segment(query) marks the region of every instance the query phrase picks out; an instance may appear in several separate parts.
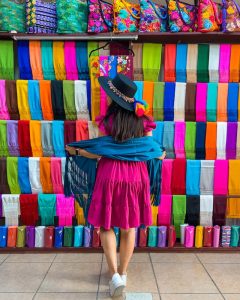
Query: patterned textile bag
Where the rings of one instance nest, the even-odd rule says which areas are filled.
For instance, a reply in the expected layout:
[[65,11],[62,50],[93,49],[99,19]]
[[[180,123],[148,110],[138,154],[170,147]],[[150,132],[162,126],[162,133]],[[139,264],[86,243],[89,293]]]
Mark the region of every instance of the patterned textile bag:
[[88,17],[88,32],[90,33],[111,32],[113,28],[113,6],[110,4],[102,0],[89,0],[88,7],[89,12]]
[[229,32],[240,31],[240,7],[235,0],[223,0],[222,19],[222,23],[223,31],[225,32]]
[[124,0],[114,0],[113,4],[114,18],[114,27],[113,31],[116,33],[123,32],[137,32],[139,27],[140,11],[140,5],[138,4],[133,4],[128,2]]
[[57,3],[57,32],[60,33],[74,33],[78,32],[83,33],[87,31],[87,24],[88,18],[87,13],[88,9],[87,4],[87,0],[73,0],[69,1],[63,0],[58,0]]
[[55,33],[57,28],[56,4],[56,0],[27,0],[26,3],[26,22],[27,32],[30,33]]
[[178,0],[169,0],[168,5],[169,28],[171,32],[189,32],[196,31],[197,29],[197,8],[196,6],[185,3]]
[[167,12],[167,8],[161,5],[155,3],[150,0],[140,0],[140,8],[141,6],[140,18],[139,31],[142,32],[166,32],[167,30],[167,20],[168,16]]
[[220,12],[221,12],[217,4],[215,3],[211,0],[200,0],[198,11],[198,31],[202,32],[206,32],[219,31],[220,29],[221,19]]
[[24,0],[1,0],[0,3],[0,31],[5,31],[9,32],[14,30],[20,32],[25,32],[25,19],[26,5]]

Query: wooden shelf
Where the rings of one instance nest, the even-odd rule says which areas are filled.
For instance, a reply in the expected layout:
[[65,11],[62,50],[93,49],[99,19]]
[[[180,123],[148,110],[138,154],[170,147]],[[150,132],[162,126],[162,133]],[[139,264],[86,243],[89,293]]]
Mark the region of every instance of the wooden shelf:
[[85,33],[81,34],[32,34],[14,33],[10,33],[0,32],[0,39],[27,40],[100,40],[104,41],[115,40],[126,40],[135,42],[164,43],[240,43],[240,32],[228,33],[219,32],[205,33],[196,32],[188,33],[172,33],[168,32],[164,33],[129,33],[117,34],[111,33],[89,34]]
[[137,42],[166,43],[240,43],[240,32],[230,33],[217,32],[205,33],[196,32],[188,33],[181,33],[183,32],[177,33],[173,33],[168,32],[164,33],[138,33],[138,38]]
[[[182,253],[231,253],[240,252],[240,247],[231,247],[225,248],[221,247],[217,248],[209,247],[210,248],[205,247],[201,248],[186,248],[178,243],[175,247],[171,248],[165,247],[167,248],[153,248],[149,247],[141,248],[135,248],[134,253],[147,253],[151,252],[158,253],[165,253],[169,252]],[[0,253],[103,253],[103,249],[101,247],[97,248],[90,247],[90,248],[83,247],[79,248],[70,247],[54,248],[29,248],[26,247],[22,248],[0,248]]]

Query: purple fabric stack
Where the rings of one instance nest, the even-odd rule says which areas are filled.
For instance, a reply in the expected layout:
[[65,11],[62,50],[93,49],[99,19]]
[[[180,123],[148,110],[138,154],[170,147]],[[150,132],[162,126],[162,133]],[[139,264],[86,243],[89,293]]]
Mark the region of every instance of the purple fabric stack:
[[28,33],[55,33],[57,28],[56,4],[55,0],[50,1],[40,0],[27,0],[26,3],[26,25]]

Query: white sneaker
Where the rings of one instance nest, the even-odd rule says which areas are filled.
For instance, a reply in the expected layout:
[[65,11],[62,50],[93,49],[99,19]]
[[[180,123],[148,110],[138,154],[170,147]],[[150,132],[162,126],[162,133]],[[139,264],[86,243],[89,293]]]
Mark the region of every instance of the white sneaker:
[[127,274],[122,274],[124,275],[120,275],[122,279],[124,285],[126,288],[127,282]]
[[122,295],[124,288],[125,287],[122,279],[119,273],[115,273],[112,278],[109,282],[109,286],[110,292],[111,297],[115,297],[120,296]]

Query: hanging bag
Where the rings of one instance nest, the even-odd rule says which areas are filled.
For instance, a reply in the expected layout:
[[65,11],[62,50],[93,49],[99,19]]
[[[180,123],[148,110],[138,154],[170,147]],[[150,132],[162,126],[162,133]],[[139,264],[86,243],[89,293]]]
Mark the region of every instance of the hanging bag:
[[7,31],[7,32],[15,30],[15,31],[24,33],[25,31],[25,19],[26,21],[25,15],[26,9],[26,5],[24,0],[1,0],[0,3],[0,31]]
[[113,5],[106,2],[102,0],[89,0],[88,5],[88,9],[89,13],[88,16],[88,32],[91,33],[111,32],[113,28]]
[[87,0],[73,0],[69,1],[63,0],[58,0],[57,3],[57,33],[85,33],[87,30],[88,17],[87,14],[88,9],[87,6]]
[[170,31],[173,32],[192,32],[197,30],[197,8],[196,6],[185,3],[178,0],[169,0],[168,3],[169,26]]
[[168,16],[167,11],[167,7],[160,5],[155,3],[150,0],[140,0],[140,8],[141,6],[140,18],[139,31],[142,32],[166,32],[167,30],[167,20]]
[[26,22],[27,32],[30,33],[55,33],[56,31],[57,24],[56,7],[56,0],[26,0]]
[[221,22],[220,11],[218,8],[217,4],[211,0],[200,0],[198,11],[198,31],[202,32],[206,32],[219,31],[220,29]]
[[226,32],[233,32],[240,31],[240,7],[235,0],[222,0],[223,5],[222,14],[222,23],[223,31]]
[[137,32],[139,28],[140,12],[140,5],[138,4],[134,4],[130,3],[125,0],[114,0],[113,4],[114,18],[114,27],[113,31],[116,33],[125,32]]

